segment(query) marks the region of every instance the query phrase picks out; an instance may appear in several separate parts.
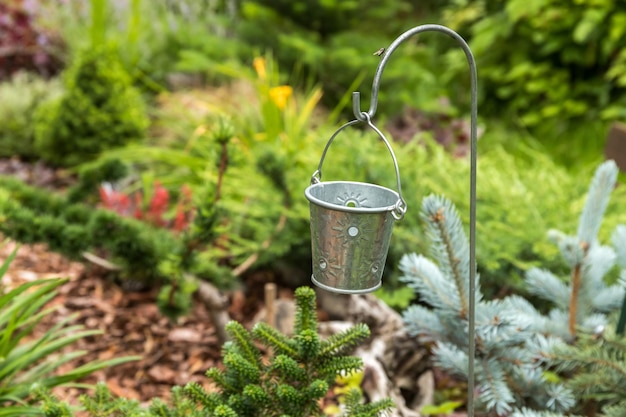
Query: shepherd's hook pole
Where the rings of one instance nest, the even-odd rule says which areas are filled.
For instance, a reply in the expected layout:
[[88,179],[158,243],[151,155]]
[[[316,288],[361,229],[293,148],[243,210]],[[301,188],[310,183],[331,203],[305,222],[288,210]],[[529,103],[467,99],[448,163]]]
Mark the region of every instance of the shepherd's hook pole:
[[360,107],[360,92],[353,92],[353,109],[355,117],[359,120],[364,122],[372,119],[376,112],[378,101],[378,96],[381,76],[386,65],[395,49],[403,42],[412,36],[422,32],[431,31],[441,32],[450,36],[458,42],[464,51],[468,62],[470,71],[471,111],[471,117],[470,160],[471,164],[470,173],[470,224],[469,243],[470,247],[469,254],[470,261],[469,284],[469,297],[468,364],[468,401],[467,405],[468,417],[474,417],[474,367],[475,345],[475,304],[476,262],[475,252],[476,242],[476,170],[477,148],[477,73],[476,64],[472,52],[465,40],[453,30],[441,25],[429,24],[415,27],[401,34],[382,54],[382,58],[377,68],[372,87],[372,94],[369,111],[365,114]]

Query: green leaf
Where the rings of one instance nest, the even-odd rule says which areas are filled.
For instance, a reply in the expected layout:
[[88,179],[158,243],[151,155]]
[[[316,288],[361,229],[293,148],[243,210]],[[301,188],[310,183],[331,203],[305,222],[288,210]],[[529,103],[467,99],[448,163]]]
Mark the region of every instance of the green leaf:
[[3,277],[7,271],[15,257],[20,246],[16,246],[15,248],[4,261],[1,266],[0,269],[0,277]]
[[80,379],[93,373],[99,370],[107,368],[132,361],[137,361],[143,358],[140,356],[126,356],[105,360],[91,361],[62,375],[46,378],[42,381],[48,386],[55,386],[68,383]]
[[606,15],[607,11],[606,9],[595,9],[591,8],[586,10],[581,19],[574,29],[573,34],[574,42],[581,43],[587,42],[594,32],[599,29],[598,26],[601,25],[603,20]]

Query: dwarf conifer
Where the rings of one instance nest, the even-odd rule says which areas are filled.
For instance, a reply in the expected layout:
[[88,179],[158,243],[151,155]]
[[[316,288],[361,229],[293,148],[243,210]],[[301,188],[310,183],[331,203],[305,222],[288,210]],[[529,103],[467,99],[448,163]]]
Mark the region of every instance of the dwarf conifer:
[[[547,416],[572,409],[576,403],[574,391],[558,378],[550,378],[547,372],[554,364],[553,353],[567,342],[574,342],[580,331],[602,331],[608,323],[610,313],[616,311],[624,298],[626,279],[609,286],[604,278],[617,263],[624,269],[621,259],[624,245],[620,226],[613,237],[614,248],[600,244],[596,237],[617,176],[617,166],[610,160],[598,167],[591,184],[576,237],[559,232],[550,232],[571,271],[569,284],[547,270],[532,269],[527,272],[526,283],[532,293],[556,305],[546,316],[538,311],[529,301],[517,295],[495,300],[484,300],[477,281],[475,297],[476,344],[475,373],[479,408],[499,416],[510,415],[529,417]],[[469,285],[469,247],[458,214],[449,200],[431,195],[423,201],[422,216],[427,225],[427,231],[432,241],[431,260],[422,255],[410,254],[403,257],[400,266],[404,274],[402,280],[418,293],[422,304],[409,307],[404,313],[404,319],[410,331],[426,342],[433,342],[434,363],[449,372],[467,378],[468,367]]]
[[[368,327],[362,323],[322,341],[318,333],[315,292],[310,287],[302,287],[296,290],[296,313],[293,336],[289,337],[265,323],[259,323],[249,332],[240,323],[233,321],[226,325],[230,340],[223,345],[223,369],[213,368],[207,371],[207,375],[217,387],[216,391],[208,391],[200,384],[190,383],[183,388],[175,387],[172,391],[171,406],[156,398],[148,409],[139,408],[136,402],[112,397],[104,384],[99,385],[94,396],[81,398],[83,409],[92,417],[100,416],[157,417],[161,416],[182,417],[308,417],[325,415],[319,403],[339,376],[359,369],[363,366],[362,359],[349,355],[354,347],[370,335]],[[360,390],[352,389],[345,397],[345,417],[374,417],[391,408],[394,403],[389,399],[363,405]],[[74,417],[69,408],[45,392],[38,392],[43,404],[42,409],[46,417]]]

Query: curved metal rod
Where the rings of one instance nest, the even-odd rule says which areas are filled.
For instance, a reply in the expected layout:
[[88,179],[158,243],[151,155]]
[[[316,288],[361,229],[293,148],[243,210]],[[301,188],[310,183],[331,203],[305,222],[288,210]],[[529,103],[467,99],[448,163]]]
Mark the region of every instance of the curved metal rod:
[[381,76],[392,54],[399,45],[412,36],[427,31],[433,31],[445,33],[455,39],[460,45],[464,51],[469,65],[471,87],[471,118],[470,159],[471,163],[470,174],[470,224],[469,243],[470,247],[469,256],[470,260],[469,293],[469,313],[468,382],[468,417],[474,417],[474,367],[475,345],[475,298],[476,276],[476,259],[475,255],[476,237],[476,170],[477,148],[477,72],[475,60],[471,50],[465,40],[453,30],[441,25],[429,24],[415,27],[401,34],[385,51],[376,71],[372,87],[372,94],[370,108],[367,113],[361,111],[360,104],[360,92],[353,92],[353,109],[355,117],[362,121],[370,120],[376,113]]

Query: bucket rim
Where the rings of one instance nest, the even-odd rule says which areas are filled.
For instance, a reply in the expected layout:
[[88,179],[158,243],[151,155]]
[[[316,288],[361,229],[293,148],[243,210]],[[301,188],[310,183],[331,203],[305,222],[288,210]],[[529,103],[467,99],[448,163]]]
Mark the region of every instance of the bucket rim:
[[364,185],[381,189],[393,194],[400,202],[400,197],[399,193],[386,187],[375,184],[369,183],[350,181],[328,181],[324,182],[319,182],[308,186],[305,190],[305,196],[310,202],[322,207],[342,212],[366,214],[367,213],[372,214],[377,213],[392,212],[397,208],[398,202],[394,203],[393,205],[376,207],[353,207],[345,206],[324,201],[312,195],[310,190],[316,187],[332,184],[341,184]]
[[352,295],[365,294],[373,292],[381,288],[382,284],[382,277],[374,286],[367,288],[353,289],[331,286],[332,285],[327,285],[317,280],[314,275],[311,275],[311,281],[317,286],[328,291],[341,294],[347,294]]

